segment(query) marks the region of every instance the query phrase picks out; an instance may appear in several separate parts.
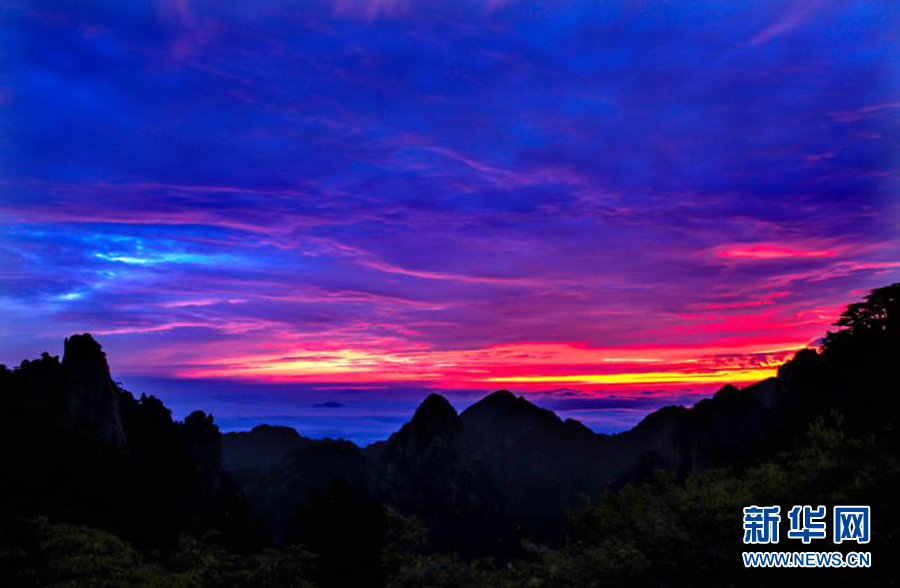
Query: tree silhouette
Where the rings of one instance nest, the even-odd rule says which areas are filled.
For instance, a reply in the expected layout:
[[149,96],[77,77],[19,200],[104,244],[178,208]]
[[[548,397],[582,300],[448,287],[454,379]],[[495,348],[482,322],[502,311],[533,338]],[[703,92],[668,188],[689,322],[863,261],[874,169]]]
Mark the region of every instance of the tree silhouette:
[[858,345],[871,345],[881,343],[896,343],[900,334],[900,282],[888,286],[876,289],[866,296],[863,302],[850,304],[835,324],[844,329],[834,332],[829,332],[825,339],[823,347],[826,353],[840,349],[851,343]]

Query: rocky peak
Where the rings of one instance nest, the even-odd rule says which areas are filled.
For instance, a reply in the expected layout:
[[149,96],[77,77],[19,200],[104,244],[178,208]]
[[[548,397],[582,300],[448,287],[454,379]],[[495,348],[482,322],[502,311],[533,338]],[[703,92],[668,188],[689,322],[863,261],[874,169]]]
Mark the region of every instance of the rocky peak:
[[508,390],[500,390],[494,392],[475,403],[462,412],[465,414],[481,413],[504,414],[517,410],[528,409],[523,405],[534,406],[523,398],[518,397]]
[[106,357],[101,347],[90,334],[74,335],[65,340],[63,364],[63,393],[65,401],[65,415],[68,422],[73,425],[86,427],[91,430],[103,441],[115,446],[123,447],[127,444],[120,407],[120,391],[111,378]]
[[393,460],[402,457],[410,457],[416,460],[438,453],[456,453],[465,443],[460,419],[455,410],[446,399],[439,395],[433,394],[425,399],[416,411],[412,419],[387,440],[382,455],[383,459]]
[[109,377],[109,366],[105,355],[99,343],[89,334],[77,334],[65,339],[64,346],[64,356],[63,365],[95,376],[99,378]]
[[459,426],[459,418],[456,411],[445,398],[437,394],[430,394],[419,406],[409,424],[417,431],[423,433],[436,433],[440,431],[454,428]]
[[401,511],[414,513],[424,518],[438,535],[455,536],[467,527],[471,528],[476,520],[487,520],[497,512],[497,499],[487,473],[475,457],[464,431],[459,415],[445,398],[433,393],[423,401],[410,421],[388,439],[380,449],[378,456],[388,494]]
[[460,416],[468,440],[478,460],[485,465],[503,498],[509,514],[547,516],[577,505],[580,496],[598,491],[607,476],[602,465],[603,441],[588,428],[574,420],[562,421],[557,415],[505,390],[501,390],[468,407]]
[[497,403],[508,402],[512,402],[516,401],[518,397],[510,391],[505,389],[501,389],[494,392],[483,398],[481,402],[493,402]]
[[580,427],[564,426],[563,421],[553,412],[534,405],[525,398],[506,390],[501,390],[491,394],[468,408],[460,415],[468,433],[480,443],[485,441],[484,437],[494,437],[514,429],[523,433],[534,431],[542,432],[566,430],[577,431]]

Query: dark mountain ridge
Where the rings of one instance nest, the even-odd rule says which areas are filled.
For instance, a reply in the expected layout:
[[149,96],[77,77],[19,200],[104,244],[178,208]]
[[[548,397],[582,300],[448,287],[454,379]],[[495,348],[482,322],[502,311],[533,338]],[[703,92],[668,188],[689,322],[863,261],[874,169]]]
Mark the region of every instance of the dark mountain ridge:
[[[362,449],[349,441],[308,439],[288,427],[259,426],[248,432],[221,435],[210,416],[197,411],[178,423],[159,399],[147,395],[136,398],[113,382],[101,347],[89,334],[67,338],[63,361],[45,354],[12,370],[1,368],[0,467],[13,474],[1,487],[6,512],[30,512],[106,526],[141,544],[168,545],[181,533],[218,529],[237,545],[266,540],[281,544],[296,528],[297,517],[314,501],[332,501],[335,492],[363,504],[385,504],[426,521],[432,547],[475,555],[500,553],[526,536],[548,541],[561,539],[565,512],[599,500],[623,483],[647,479],[655,469],[665,468],[681,478],[713,467],[742,467],[792,445],[815,416],[834,409],[845,415],[849,431],[863,431],[893,418],[888,410],[875,410],[893,391],[885,366],[891,366],[899,345],[896,321],[899,284],[872,292],[864,306],[851,305],[836,333],[828,333],[822,351],[804,349],[779,369],[778,376],[741,389],[729,385],[692,407],[665,407],[650,414],[629,431],[613,435],[596,434],[577,421],[563,419],[506,390],[490,394],[459,414],[439,394],[427,397],[408,423],[386,440]],[[470,529],[480,529],[476,541]]]
[[[882,555],[895,552],[898,431],[892,397],[898,389],[896,359],[900,353],[900,283],[873,291],[863,303],[851,305],[818,350],[805,348],[778,369],[778,376],[740,389],[729,385],[690,408],[671,406],[652,412],[630,431],[603,436],[503,390],[493,393],[458,414],[440,395],[428,396],[407,424],[386,440],[361,448],[346,440],[309,440],[288,427],[260,426],[249,432],[220,434],[211,416],[198,411],[177,422],[161,401],[149,395],[136,398],[113,382],[102,348],[87,334],[67,339],[63,361],[48,354],[10,370],[0,365],[0,548],[0,583],[7,585],[79,585],[39,558],[48,552],[63,556],[77,544],[106,562],[109,544],[89,533],[86,546],[72,542],[81,531],[34,517],[113,531],[155,558],[173,553],[167,571],[195,574],[186,585],[295,585],[297,578],[313,577],[319,585],[589,585],[601,576],[614,585],[697,585],[699,576],[732,585],[767,585],[739,567],[740,507],[748,503],[869,504],[879,513],[877,534]],[[491,557],[503,564],[492,571],[445,555],[454,551],[466,558]],[[240,582],[210,580],[237,561],[244,567]],[[85,565],[104,566],[76,555],[67,562],[84,575]],[[876,573],[891,578],[888,557]],[[257,549],[268,542],[284,548],[278,551]],[[192,537],[215,541],[212,548]],[[135,561],[125,547],[124,561]]]
[[[437,393],[426,398],[408,423],[386,440],[362,449],[349,441],[308,439],[289,427],[261,425],[248,432],[220,434],[209,416],[196,411],[179,424],[162,403],[150,395],[136,399],[113,383],[101,346],[89,335],[76,335],[66,340],[63,362],[49,355],[2,372],[7,404],[5,463],[26,473],[22,479],[53,479],[74,489],[66,500],[53,499],[46,488],[10,492],[9,499],[40,512],[93,513],[122,502],[109,496],[119,492],[150,496],[148,509],[110,524],[128,536],[170,538],[182,530],[221,526],[237,516],[250,528],[247,502],[271,539],[280,545],[298,510],[338,482],[428,522],[434,547],[487,553],[500,551],[499,544],[516,544],[511,529],[545,539],[559,535],[563,512],[597,500],[622,481],[644,477],[653,468],[666,467],[682,475],[753,456],[777,428],[778,415],[785,410],[783,388],[804,373],[801,365],[818,359],[816,352],[798,353],[799,368],[783,367],[783,376],[740,389],[728,386],[691,408],[667,407],[650,414],[631,430],[614,435],[596,434],[576,420],[564,419],[506,390],[494,392],[459,413]],[[80,487],[62,461],[91,465],[93,479],[108,481]],[[19,458],[12,439],[34,448],[39,457]],[[478,542],[464,536],[473,525],[485,530]]]
[[[410,421],[388,439],[381,450],[377,463],[386,498],[401,511],[416,514],[430,523],[432,544],[437,548],[451,548],[470,553],[492,548],[491,542],[502,538],[494,535],[500,521],[501,505],[488,471],[478,458],[476,449],[465,432],[462,419],[446,399],[434,393],[423,401]],[[472,537],[471,528],[481,529],[479,536]]]
[[[389,438],[361,449],[348,441],[308,440],[295,432],[258,427],[249,433],[225,433],[225,462],[258,511],[266,517],[278,536],[293,514],[317,492],[325,492],[336,482],[355,484],[404,512],[423,518],[431,527],[434,547],[472,553],[499,553],[523,534],[550,541],[563,535],[565,512],[600,500],[606,492],[628,481],[644,479],[655,468],[668,468],[683,477],[695,471],[751,459],[765,449],[763,442],[779,430],[776,407],[782,407],[776,378],[739,389],[729,385],[693,407],[669,406],[651,413],[632,429],[615,435],[597,434],[574,419],[564,419],[506,390],[495,391],[458,414],[446,399],[434,393],[423,401],[411,420]],[[333,452],[335,443],[342,443],[342,459],[315,459],[317,455]],[[464,528],[481,528],[480,543],[465,535]]]
[[143,395],[137,399],[112,381],[106,358],[99,344],[88,334],[67,338],[63,361],[46,353],[36,361],[24,361],[14,371],[0,366],[0,469],[7,474],[0,488],[0,514],[19,513],[43,514],[74,522],[86,522],[114,530],[139,545],[172,546],[180,533],[220,529],[232,546],[249,545],[254,535],[250,507],[222,466],[222,438],[210,415],[195,411],[181,422],[172,419],[170,411],[155,397]]

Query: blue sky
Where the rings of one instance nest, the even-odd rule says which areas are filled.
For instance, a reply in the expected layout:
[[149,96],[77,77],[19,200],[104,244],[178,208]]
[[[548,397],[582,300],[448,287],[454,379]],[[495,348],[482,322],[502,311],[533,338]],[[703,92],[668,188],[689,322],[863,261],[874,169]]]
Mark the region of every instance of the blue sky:
[[[728,382],[745,383],[769,374],[794,350],[819,338],[847,302],[900,277],[897,194],[900,81],[897,7],[887,2],[565,2],[366,0],[249,3],[176,1],[157,2],[3,2],[0,12],[0,361],[11,365],[46,350],[58,354],[63,336],[90,330],[106,348],[117,377],[155,394],[183,413],[194,400],[226,426],[243,427],[262,417],[293,418],[300,428],[368,439],[391,430],[371,423],[403,416],[430,390],[442,390],[460,407],[491,388],[509,387],[564,412],[571,394],[581,399],[576,416],[599,430],[621,430],[660,404],[691,401]],[[367,390],[348,399],[335,389]],[[237,387],[248,401],[227,400]]]

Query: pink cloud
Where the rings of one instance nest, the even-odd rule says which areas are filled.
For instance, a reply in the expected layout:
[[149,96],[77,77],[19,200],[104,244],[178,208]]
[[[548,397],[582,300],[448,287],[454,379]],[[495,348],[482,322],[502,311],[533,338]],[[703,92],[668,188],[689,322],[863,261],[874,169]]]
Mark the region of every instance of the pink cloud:
[[816,248],[808,246],[798,246],[773,242],[766,242],[762,243],[725,245],[715,247],[714,251],[717,256],[728,259],[745,260],[768,260],[810,258],[822,258],[833,257],[837,252],[837,248]]

